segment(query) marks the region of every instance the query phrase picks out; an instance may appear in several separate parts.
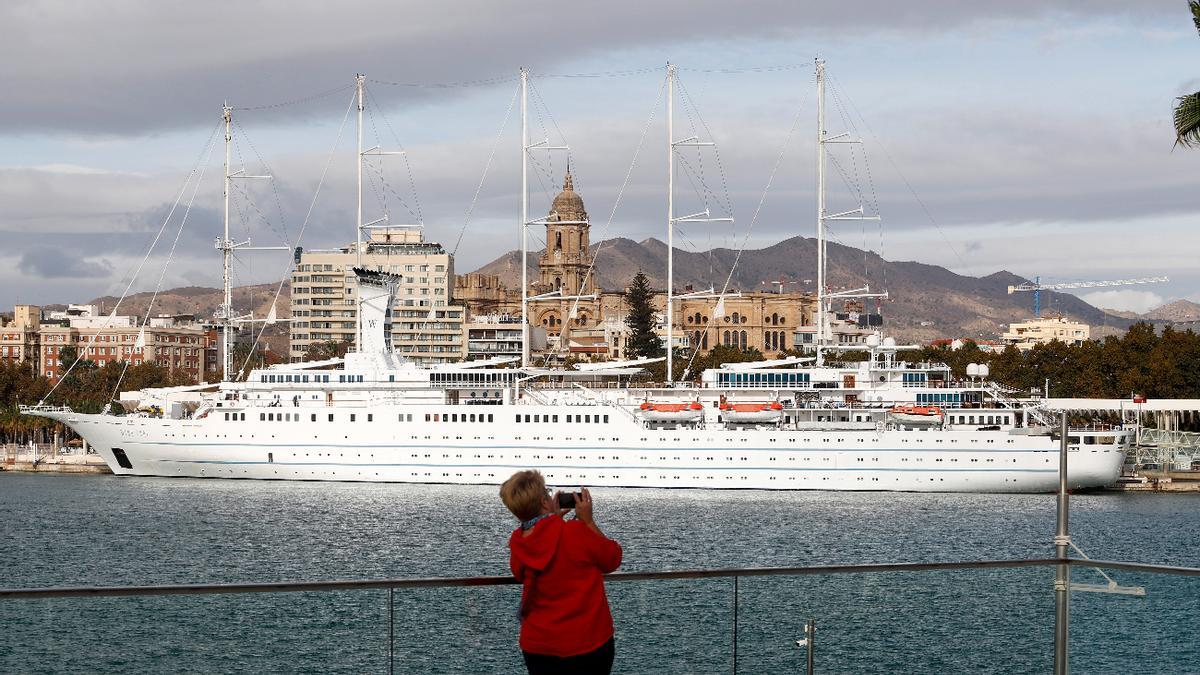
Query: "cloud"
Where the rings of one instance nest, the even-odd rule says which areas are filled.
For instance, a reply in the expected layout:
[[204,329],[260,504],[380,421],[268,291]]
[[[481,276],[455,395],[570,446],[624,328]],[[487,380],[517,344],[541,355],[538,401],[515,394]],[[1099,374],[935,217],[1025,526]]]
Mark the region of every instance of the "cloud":
[[[0,91],[39,93],[0,98],[0,132],[75,131],[123,135],[209,122],[221,100],[243,105],[289,101],[346,84],[354,71],[406,82],[440,83],[510,77],[521,64],[544,72],[595,53],[615,53],[674,40],[679,44],[711,39],[716,26],[724,39],[768,40],[824,37],[839,29],[929,36],[988,23],[1010,24],[1048,18],[1064,24],[1079,18],[1180,15],[1176,1],[1142,0],[1132,13],[1129,2],[1095,0],[1083,8],[1071,0],[1014,0],[990,3],[920,0],[898,4],[889,0],[856,3],[852,12],[839,3],[797,3],[786,0],[730,3],[724,0],[673,0],[651,3],[623,0],[600,3],[564,3],[545,0],[516,4],[477,0],[461,0],[453,5],[362,0],[327,3],[240,2],[234,20],[205,3],[147,3],[129,0],[79,4],[31,0],[0,5],[0,41],[8,57],[0,60]],[[409,88],[404,95],[407,102],[462,96],[463,88]],[[293,106],[281,112],[302,119],[313,113],[311,107]],[[37,68],[26,68],[20,54],[38,54]],[[214,49],[214,40],[237,49]],[[527,39],[499,40],[503,34]]]
[[86,279],[107,277],[112,271],[112,265],[106,260],[89,260],[64,253],[62,250],[46,247],[39,247],[28,251],[21,257],[17,267],[20,271],[38,278],[65,278]]
[[1137,290],[1110,290],[1081,294],[1080,297],[1090,304],[1098,308],[1137,312],[1141,314],[1161,306],[1165,303],[1165,299],[1157,293]]

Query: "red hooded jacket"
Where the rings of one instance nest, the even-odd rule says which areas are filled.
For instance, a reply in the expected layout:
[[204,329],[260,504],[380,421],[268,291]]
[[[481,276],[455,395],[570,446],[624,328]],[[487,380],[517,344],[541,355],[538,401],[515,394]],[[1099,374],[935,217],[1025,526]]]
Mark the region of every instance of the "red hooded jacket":
[[527,537],[519,527],[510,536],[510,567],[515,577],[523,582],[521,613],[520,647],[525,652],[562,657],[574,656],[594,651],[615,635],[602,576],[615,570],[621,562],[622,550],[619,544],[598,534],[578,520],[565,521],[556,515],[538,521]]

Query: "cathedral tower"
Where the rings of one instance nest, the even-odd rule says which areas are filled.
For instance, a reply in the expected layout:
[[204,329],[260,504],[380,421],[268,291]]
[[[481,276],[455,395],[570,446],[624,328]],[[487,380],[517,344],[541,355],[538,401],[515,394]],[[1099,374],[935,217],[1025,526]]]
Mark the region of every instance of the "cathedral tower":
[[553,200],[546,226],[546,248],[539,262],[540,286],[547,290],[561,290],[564,296],[593,294],[596,287],[594,274],[585,281],[592,259],[589,250],[589,222],[582,198],[573,190],[573,178],[568,167],[561,192]]

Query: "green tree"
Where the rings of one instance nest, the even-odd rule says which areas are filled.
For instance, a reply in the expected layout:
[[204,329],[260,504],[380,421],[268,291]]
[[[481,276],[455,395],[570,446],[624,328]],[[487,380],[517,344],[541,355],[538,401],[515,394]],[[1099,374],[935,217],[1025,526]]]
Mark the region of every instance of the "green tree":
[[343,358],[350,349],[352,344],[350,340],[316,342],[311,343],[307,349],[305,355],[305,360],[310,361],[325,360],[333,358]]
[[655,311],[652,304],[653,292],[649,284],[649,280],[643,272],[639,271],[633,279],[625,294],[624,299],[628,309],[626,324],[630,331],[625,352],[631,356],[645,358],[654,358],[662,356],[664,351],[662,343],[655,331]]
[[[1181,144],[1188,148],[1200,143],[1200,91],[1178,97],[1174,110],[1174,124],[1177,136],[1176,145]],[[1189,6],[1196,29],[1200,33],[1200,0],[1189,0]]]

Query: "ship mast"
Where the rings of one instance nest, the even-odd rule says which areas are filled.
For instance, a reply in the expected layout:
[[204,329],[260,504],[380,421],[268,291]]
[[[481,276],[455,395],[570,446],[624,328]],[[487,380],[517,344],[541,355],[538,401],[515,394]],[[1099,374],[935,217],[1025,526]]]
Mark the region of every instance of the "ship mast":
[[733,218],[712,218],[709,209],[682,217],[676,217],[674,203],[676,147],[713,147],[716,143],[709,141],[700,142],[695,135],[676,141],[674,137],[674,97],[677,68],[674,64],[667,63],[667,130],[668,172],[667,209],[667,272],[666,295],[666,385],[674,386],[673,355],[673,326],[674,312],[673,305],[675,300],[718,297],[718,303],[723,296],[713,293],[713,289],[679,295],[674,295],[673,282],[673,238],[676,224],[684,222],[733,222]]
[[824,172],[826,161],[825,155],[824,100],[825,89],[824,72],[825,62],[819,58],[815,60],[817,89],[817,214],[817,312],[815,324],[815,345],[818,365],[822,363],[822,350],[825,340],[825,322],[826,318],[825,305],[825,190]]
[[223,257],[223,303],[220,309],[220,318],[222,322],[222,381],[230,381],[233,360],[234,326],[232,307],[232,288],[231,261],[234,247],[230,239],[231,142],[232,108],[227,101],[223,107],[223,117],[225,128],[224,140],[225,144],[223,198],[224,202],[223,213],[223,236],[218,245]]
[[675,224],[674,191],[675,147],[673,124],[674,112],[674,90],[676,65],[667,63],[667,114],[668,166],[667,217],[667,272],[666,295],[666,322],[667,336],[666,361],[667,385],[673,385],[673,235]]
[[528,85],[528,71],[522,66],[520,74],[521,147],[521,210],[520,243],[521,290],[522,347],[521,360],[522,369],[529,366],[530,348],[529,344],[530,332],[528,309],[528,270],[527,237],[529,221],[528,214],[528,161],[529,145],[527,111]]
[[272,175],[248,175],[244,167],[235,171],[231,171],[232,119],[233,108],[227,101],[223,107],[223,120],[225,128],[224,140],[225,144],[223,198],[223,235],[216,239],[215,247],[223,253],[223,303],[216,309],[215,317],[221,326],[222,374],[222,381],[230,382],[234,374],[233,351],[238,323],[250,323],[254,321],[252,315],[235,316],[232,304],[232,257],[235,250],[257,251],[262,250],[288,250],[287,246],[252,246],[248,235],[246,241],[236,242],[230,238],[230,193],[233,179],[272,179]]
[[[357,268],[362,268],[362,234],[363,230],[362,211],[362,189],[363,145],[364,75],[360,73],[355,76],[357,105],[357,150],[356,154],[357,190],[355,264]],[[362,307],[356,307],[355,314],[356,319],[355,350],[360,352],[362,344]]]
[[825,178],[826,156],[826,144],[861,144],[861,139],[852,139],[847,131],[827,138],[825,126],[825,61],[817,57],[815,61],[817,92],[817,273],[818,280],[815,337],[816,365],[823,365],[823,347],[832,336],[829,323],[830,301],[840,298],[888,298],[888,292],[871,293],[869,285],[859,288],[831,293],[827,288],[827,248],[826,221],[865,220],[880,220],[878,215],[866,215],[862,205],[855,209],[832,214],[826,214],[826,183]]

